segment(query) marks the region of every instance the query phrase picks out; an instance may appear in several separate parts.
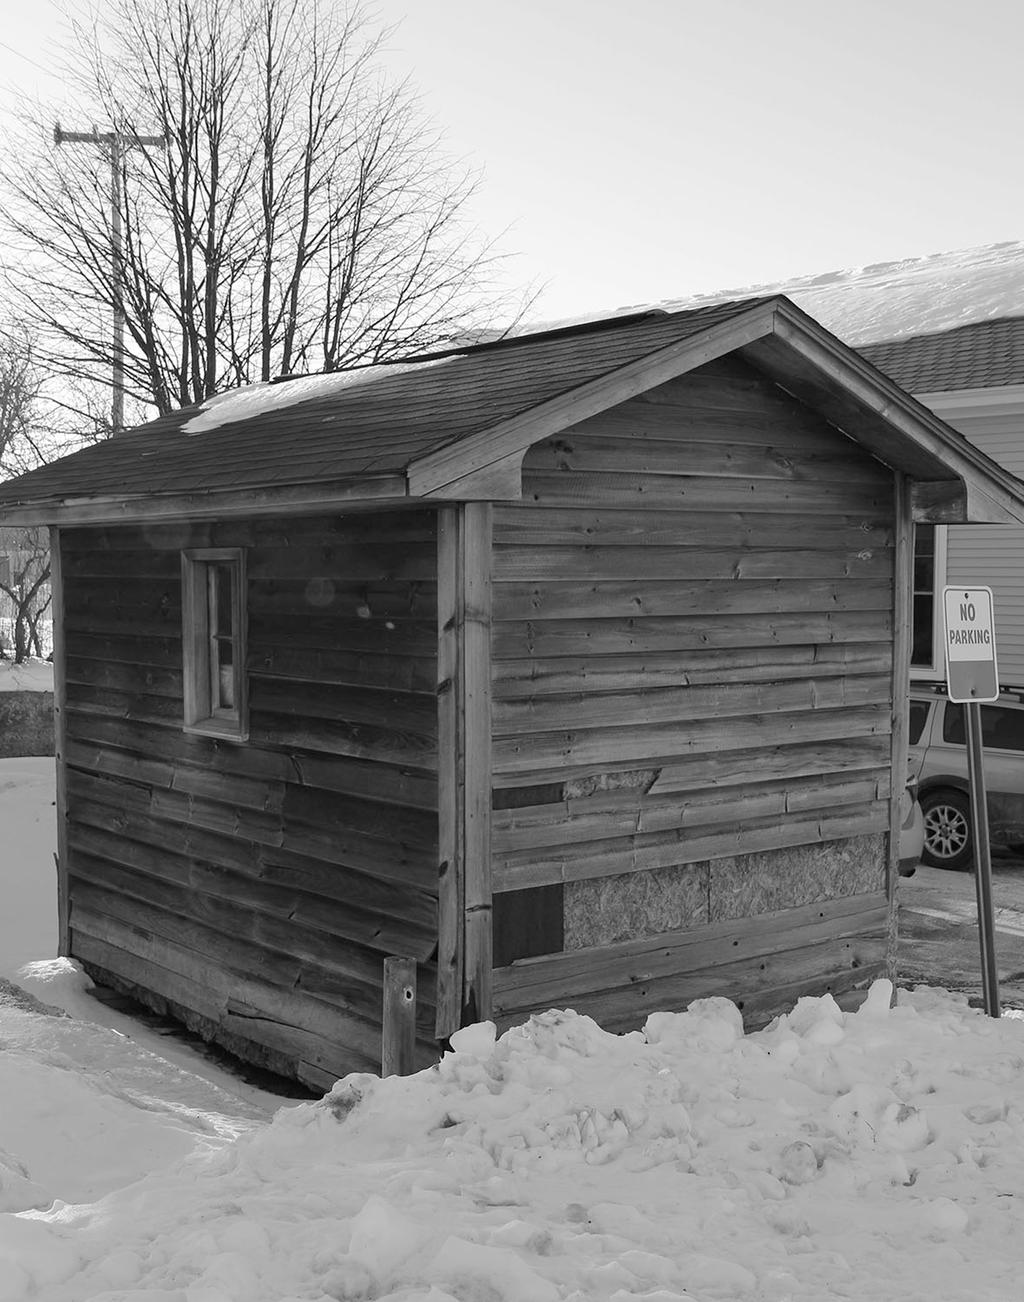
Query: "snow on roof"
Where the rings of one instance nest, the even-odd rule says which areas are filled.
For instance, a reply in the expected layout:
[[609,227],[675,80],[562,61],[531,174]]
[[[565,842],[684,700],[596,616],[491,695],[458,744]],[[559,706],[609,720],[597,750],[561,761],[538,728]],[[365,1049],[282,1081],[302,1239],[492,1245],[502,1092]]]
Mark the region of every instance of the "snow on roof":
[[[922,333],[933,333],[996,317],[1024,315],[1024,241],[1010,241],[982,247],[910,258],[745,287],[725,289],[665,300],[646,306],[669,311],[689,310],[731,300],[784,294],[819,323],[852,347]],[[515,333],[530,333],[640,311],[643,305],[632,305],[610,311],[525,326]]]
[[191,436],[274,410],[288,407],[311,399],[330,396],[338,391],[372,383],[386,376],[391,376],[420,367],[435,365],[446,359],[436,358],[431,360],[401,363],[388,363],[322,374],[301,376],[247,386],[216,395],[204,403],[200,412],[182,424],[181,431]]

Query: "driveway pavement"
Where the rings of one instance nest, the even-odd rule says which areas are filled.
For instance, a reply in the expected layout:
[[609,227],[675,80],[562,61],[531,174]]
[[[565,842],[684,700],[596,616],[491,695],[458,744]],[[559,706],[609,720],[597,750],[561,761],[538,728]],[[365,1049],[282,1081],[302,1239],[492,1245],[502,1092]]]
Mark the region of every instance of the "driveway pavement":
[[[921,866],[912,878],[900,881],[899,976],[900,985],[926,983],[963,991],[980,1002],[982,993],[974,874],[953,872]],[[1024,1008],[1024,858],[993,857],[993,896],[996,930],[996,957],[1002,1003],[1008,1007]]]

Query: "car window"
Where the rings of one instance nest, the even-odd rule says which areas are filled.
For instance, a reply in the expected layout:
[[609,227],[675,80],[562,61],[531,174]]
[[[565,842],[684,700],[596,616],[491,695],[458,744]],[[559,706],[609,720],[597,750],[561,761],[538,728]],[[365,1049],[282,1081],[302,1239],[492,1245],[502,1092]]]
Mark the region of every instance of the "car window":
[[[980,706],[983,746],[1007,750],[1024,751],[1024,710],[994,704]],[[963,746],[966,742],[965,712],[962,706],[946,703],[942,735],[946,743]]]
[[909,717],[908,744],[912,746],[919,742],[925,727],[931,702],[927,701],[911,700],[909,707]]

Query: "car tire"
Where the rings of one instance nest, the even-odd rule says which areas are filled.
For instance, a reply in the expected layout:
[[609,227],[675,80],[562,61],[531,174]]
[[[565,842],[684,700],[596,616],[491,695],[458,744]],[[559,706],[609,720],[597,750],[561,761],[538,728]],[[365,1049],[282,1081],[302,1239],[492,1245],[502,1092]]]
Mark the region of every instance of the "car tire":
[[924,821],[924,843],[921,860],[929,865],[950,870],[966,870],[972,866],[974,851],[974,839],[969,798],[966,794],[955,790],[942,789],[928,792],[921,796],[920,800]]

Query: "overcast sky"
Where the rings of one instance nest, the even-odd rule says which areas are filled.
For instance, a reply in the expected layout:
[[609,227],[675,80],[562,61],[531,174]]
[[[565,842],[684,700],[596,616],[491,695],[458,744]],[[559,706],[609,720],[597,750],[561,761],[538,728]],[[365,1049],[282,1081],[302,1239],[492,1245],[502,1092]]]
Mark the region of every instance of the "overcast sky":
[[[504,236],[517,280],[545,285],[539,306],[546,317],[684,295],[1024,237],[1024,170],[1020,165],[1024,101],[1024,5],[1015,0],[650,0],[377,0],[382,22],[401,24],[389,42],[388,61],[394,74],[411,77],[454,152],[485,170],[475,216],[485,231]],[[0,43],[0,113],[9,112],[20,92],[53,94],[52,69],[66,0],[6,0]]]

